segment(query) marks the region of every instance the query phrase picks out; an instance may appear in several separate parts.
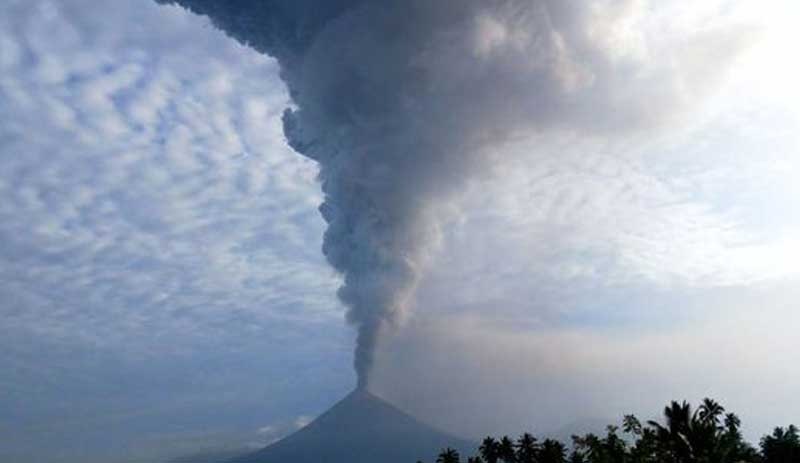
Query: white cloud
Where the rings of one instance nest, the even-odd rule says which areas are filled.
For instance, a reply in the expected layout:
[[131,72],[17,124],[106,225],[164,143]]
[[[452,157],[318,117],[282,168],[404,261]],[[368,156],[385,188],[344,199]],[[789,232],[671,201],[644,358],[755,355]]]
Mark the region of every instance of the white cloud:
[[257,430],[258,440],[249,442],[251,448],[261,448],[278,441],[290,434],[308,425],[314,418],[306,415],[300,415],[289,421],[283,421],[264,426]]
[[299,429],[304,427],[311,423],[313,421],[313,417],[305,416],[306,415],[301,415],[296,418],[294,422],[296,429]]
[[244,315],[262,325],[272,319],[339,319],[339,311],[333,298],[336,282],[319,253],[322,227],[315,207],[321,200],[314,179],[316,166],[291,152],[283,142],[279,117],[288,100],[272,61],[231,41],[182,10],[150,4],[75,2],[41,2],[13,2],[6,6],[0,37],[4,50],[0,97],[4,126],[0,131],[0,195],[0,233],[3,237],[1,273],[3,300],[17,300],[20,306],[3,305],[5,330],[90,342],[94,344],[136,349],[136,337],[158,333],[183,336],[206,335],[209,321]]
[[[294,154],[284,143],[279,116],[288,99],[272,60],[238,45],[185,11],[148,2],[12,1],[0,5],[0,237],[0,365],[6,373],[0,383],[0,402],[14,428],[2,428],[1,458],[17,461],[154,461],[177,451],[186,453],[251,438],[249,421],[269,407],[269,415],[292,424],[297,412],[282,405],[288,391],[304,390],[308,374],[325,375],[333,390],[347,387],[348,374],[317,363],[320,357],[346,365],[349,346],[335,292],[337,281],[320,254],[322,226],[316,207],[320,200],[314,164]],[[197,432],[221,434],[202,443],[183,437]],[[171,432],[184,441],[172,443],[150,438]],[[316,412],[321,405],[313,401],[302,412]],[[201,419],[204,413],[214,413],[213,423]],[[40,446],[45,434],[50,445]]]
[[[461,214],[446,227],[444,240],[418,293],[417,304],[422,312],[439,309],[452,312],[469,308],[479,311],[500,305],[524,312],[525,316],[552,318],[554,313],[585,312],[587,305],[602,314],[607,304],[596,304],[602,294],[647,291],[701,291],[727,287],[755,287],[800,278],[799,270],[790,257],[797,251],[797,225],[780,214],[779,208],[770,224],[753,219],[751,205],[741,201],[724,201],[727,197],[701,189],[709,184],[702,177],[710,172],[701,163],[677,162],[667,154],[662,160],[654,157],[654,152],[664,152],[663,144],[643,144],[637,141],[627,146],[535,140],[522,143],[512,149],[536,151],[536,161],[499,166],[490,181],[476,182],[461,205]],[[760,164],[752,151],[748,162],[730,163],[749,175],[730,175],[716,180],[727,189],[758,191],[767,177],[779,183],[792,173],[776,174],[771,166]],[[731,137],[728,144],[757,143],[748,136]],[[705,148],[711,157],[716,150],[725,152],[727,143]],[[681,147],[689,146],[700,137],[696,133],[679,143]],[[776,198],[789,198],[791,193],[777,189],[771,194]],[[728,130],[716,122],[705,129],[711,131]]]

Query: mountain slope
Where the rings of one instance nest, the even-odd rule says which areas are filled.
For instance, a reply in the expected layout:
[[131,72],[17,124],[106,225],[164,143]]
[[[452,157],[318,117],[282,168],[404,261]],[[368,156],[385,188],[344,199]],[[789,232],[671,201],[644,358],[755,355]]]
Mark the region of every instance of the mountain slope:
[[450,436],[424,424],[379,398],[363,390],[356,390],[342,400],[307,426],[282,440],[257,452],[235,459],[233,463],[413,463],[420,459],[431,462],[442,448],[452,447],[464,452],[475,450],[475,444]]

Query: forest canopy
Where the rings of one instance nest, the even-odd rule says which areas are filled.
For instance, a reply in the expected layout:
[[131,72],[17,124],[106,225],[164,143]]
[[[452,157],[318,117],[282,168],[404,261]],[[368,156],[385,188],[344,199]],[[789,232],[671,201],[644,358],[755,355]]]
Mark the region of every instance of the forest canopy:
[[[548,438],[541,441],[528,432],[515,440],[507,436],[499,438],[486,437],[477,450],[477,454],[467,458],[466,463],[800,463],[800,434],[796,426],[776,427],[771,434],[762,437],[757,448],[744,440],[740,431],[741,421],[735,413],[726,412],[725,407],[713,400],[706,397],[696,409],[687,402],[672,401],[663,411],[662,421],[643,422],[633,415],[625,415],[621,426],[607,425],[605,435],[588,434],[572,436],[571,449],[558,440]],[[456,450],[447,447],[439,455],[435,463],[461,463],[461,457]]]

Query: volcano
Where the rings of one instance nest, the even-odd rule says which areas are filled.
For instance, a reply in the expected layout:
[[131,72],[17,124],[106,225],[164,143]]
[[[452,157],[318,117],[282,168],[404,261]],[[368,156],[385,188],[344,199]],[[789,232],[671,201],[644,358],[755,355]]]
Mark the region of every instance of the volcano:
[[419,460],[433,461],[442,448],[451,447],[463,452],[475,451],[475,444],[449,435],[421,422],[385,401],[366,391],[360,389],[351,393],[308,425],[278,442],[256,452],[234,459],[232,463],[413,463]]

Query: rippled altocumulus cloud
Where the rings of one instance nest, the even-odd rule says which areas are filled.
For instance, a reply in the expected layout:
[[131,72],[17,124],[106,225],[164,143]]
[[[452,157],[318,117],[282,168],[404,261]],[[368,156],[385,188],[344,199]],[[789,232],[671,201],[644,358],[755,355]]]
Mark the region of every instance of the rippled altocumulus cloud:
[[14,2],[6,6],[2,27],[3,67],[0,89],[2,128],[0,170],[0,222],[3,300],[4,330],[54,337],[77,338],[100,346],[123,342],[127,336],[177,332],[191,337],[196,319],[211,325],[233,319],[320,319],[339,315],[331,296],[336,283],[319,258],[321,229],[315,206],[321,201],[314,185],[315,165],[293,154],[283,143],[278,118],[287,99],[272,61],[239,46],[175,8],[144,7],[123,2]]
[[[210,432],[223,432],[227,443],[244,443],[259,426],[303,413],[314,413],[350,381],[346,374],[337,374],[330,365],[347,363],[349,345],[334,294],[338,282],[320,256],[322,225],[316,208],[321,199],[315,184],[316,166],[296,155],[284,144],[279,117],[288,100],[273,61],[236,44],[184,11],[147,2],[11,1],[0,6],[0,247],[0,406],[5,412],[0,424],[0,456],[11,461],[113,461],[125,453],[134,459],[166,454],[184,444],[165,444],[159,434],[170,434],[175,443],[209,427],[209,413],[215,416]],[[284,394],[310,387],[312,374],[327,377],[322,395],[297,407]],[[39,445],[45,435],[50,445]]]

